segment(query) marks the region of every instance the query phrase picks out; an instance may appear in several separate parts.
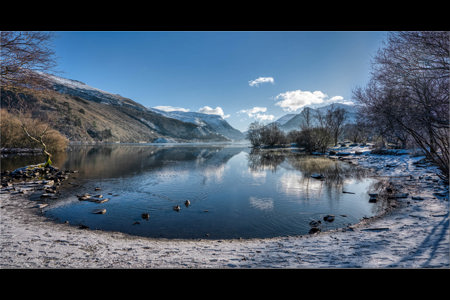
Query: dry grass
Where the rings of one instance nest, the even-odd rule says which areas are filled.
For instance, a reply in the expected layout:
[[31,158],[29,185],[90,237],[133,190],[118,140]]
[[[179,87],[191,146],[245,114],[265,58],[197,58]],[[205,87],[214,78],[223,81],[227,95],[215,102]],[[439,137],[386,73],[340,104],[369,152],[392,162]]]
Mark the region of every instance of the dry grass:
[[[5,109],[0,109],[0,130],[1,148],[41,148],[40,144],[32,140],[27,136],[22,128],[22,124],[26,127],[31,136],[37,137],[40,136],[49,125],[46,123],[37,119],[34,119],[29,116],[23,116],[19,117],[7,112]],[[66,150],[69,142],[67,138],[56,130],[51,128],[49,128],[45,133],[43,137],[43,141],[47,146],[47,150],[51,153],[53,153]]]

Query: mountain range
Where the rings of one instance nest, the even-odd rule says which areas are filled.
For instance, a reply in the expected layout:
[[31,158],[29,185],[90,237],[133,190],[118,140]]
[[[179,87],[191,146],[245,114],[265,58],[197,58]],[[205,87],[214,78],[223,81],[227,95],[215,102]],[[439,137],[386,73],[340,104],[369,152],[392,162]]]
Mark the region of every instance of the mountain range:
[[70,141],[89,142],[99,141],[116,142],[223,142],[244,139],[243,133],[231,126],[220,116],[189,112],[167,112],[146,107],[128,98],[92,87],[80,81],[47,74],[42,74],[51,88],[47,90],[27,90],[17,91],[1,89],[1,103],[3,108],[19,103],[24,103],[21,108],[32,115],[48,122],[51,126],[65,135]]
[[274,121],[282,131],[287,132],[294,130],[300,130],[301,126],[305,121],[305,115],[304,111],[309,110],[311,118],[310,122],[312,127],[317,126],[319,123],[318,119],[315,116],[319,113],[325,115],[329,109],[333,109],[340,108],[346,110],[346,118],[345,123],[356,123],[357,117],[357,109],[355,106],[346,104],[338,103],[333,103],[319,108],[313,109],[315,108],[305,107],[301,113],[297,114],[289,114],[285,115]]

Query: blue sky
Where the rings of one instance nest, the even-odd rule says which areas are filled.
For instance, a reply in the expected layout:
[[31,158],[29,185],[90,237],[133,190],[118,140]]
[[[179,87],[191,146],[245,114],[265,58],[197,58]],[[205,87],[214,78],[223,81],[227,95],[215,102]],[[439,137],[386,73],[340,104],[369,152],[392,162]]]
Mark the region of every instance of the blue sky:
[[190,111],[220,114],[235,128],[245,132],[251,122],[257,120],[267,123],[289,113],[298,113],[307,105],[321,106],[333,102],[351,102],[352,91],[355,87],[364,85],[369,80],[371,60],[386,38],[387,32],[369,31],[354,32],[288,31],[95,31],[70,32],[58,31],[53,41],[60,76],[81,81],[91,86],[130,98],[146,107],[159,107],[164,109],[179,108]]

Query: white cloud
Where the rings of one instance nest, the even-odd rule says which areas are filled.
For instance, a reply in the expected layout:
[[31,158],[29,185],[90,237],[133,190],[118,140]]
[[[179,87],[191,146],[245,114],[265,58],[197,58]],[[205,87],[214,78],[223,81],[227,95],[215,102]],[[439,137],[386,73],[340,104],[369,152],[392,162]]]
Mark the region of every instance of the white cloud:
[[265,83],[269,82],[273,84],[274,82],[274,78],[272,77],[260,77],[254,80],[249,81],[249,86],[254,86],[258,87],[261,83]]
[[342,96],[336,96],[331,98],[330,98],[328,102],[337,103],[345,104],[350,105],[354,105],[355,103],[349,100],[345,100]]
[[272,121],[274,119],[274,115],[263,114],[259,114],[259,113],[254,116],[257,120],[262,121]]
[[308,91],[295,90],[293,91],[288,91],[284,93],[281,93],[275,97],[275,99],[282,99],[274,105],[280,106],[284,111],[293,112],[307,105],[323,103],[325,98],[328,96],[320,91],[316,91],[312,92]]
[[247,114],[250,118],[254,118],[260,121],[270,121],[274,119],[274,115],[264,114],[260,114],[267,111],[267,108],[265,107],[254,107],[250,109],[244,109],[237,112],[239,113],[243,113]]
[[353,102],[346,100],[341,96],[336,96],[329,98],[328,95],[320,91],[314,91],[314,92],[298,90],[288,91],[284,93],[281,93],[275,97],[276,100],[281,99],[274,105],[280,106],[284,111],[293,112],[297,111],[299,109],[309,105],[324,105],[334,103],[353,104]]
[[231,116],[229,115],[225,115],[222,108],[220,107],[219,106],[214,109],[208,106],[204,106],[198,110],[198,112],[207,114],[218,115],[225,119],[229,117]]
[[180,107],[164,106],[157,106],[153,107],[153,108],[164,111],[168,112],[175,111],[189,112],[189,109],[182,108]]
[[266,112],[267,110],[267,108],[265,107],[254,107],[250,109],[244,109],[239,111],[239,113],[244,113],[248,114],[249,117],[252,117],[252,115],[261,112]]

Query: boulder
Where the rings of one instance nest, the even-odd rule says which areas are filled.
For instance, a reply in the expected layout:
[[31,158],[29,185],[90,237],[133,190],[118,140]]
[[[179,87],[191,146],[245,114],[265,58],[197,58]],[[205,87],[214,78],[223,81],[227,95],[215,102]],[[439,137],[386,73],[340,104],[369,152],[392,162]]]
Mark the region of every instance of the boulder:
[[312,221],[308,224],[312,227],[318,227],[321,223],[321,222],[319,219],[318,221],[314,220]]
[[327,215],[322,219],[325,221],[329,222],[333,222],[335,218],[335,216],[333,215]]
[[393,196],[396,198],[407,198],[409,194],[407,193],[398,193]]
[[109,198],[101,198],[103,199],[94,200],[95,203],[101,204],[106,202],[109,201]]
[[94,214],[104,214],[106,213],[106,209],[96,209],[91,212]]
[[309,231],[309,234],[313,234],[321,231],[320,228],[316,227],[312,227]]

